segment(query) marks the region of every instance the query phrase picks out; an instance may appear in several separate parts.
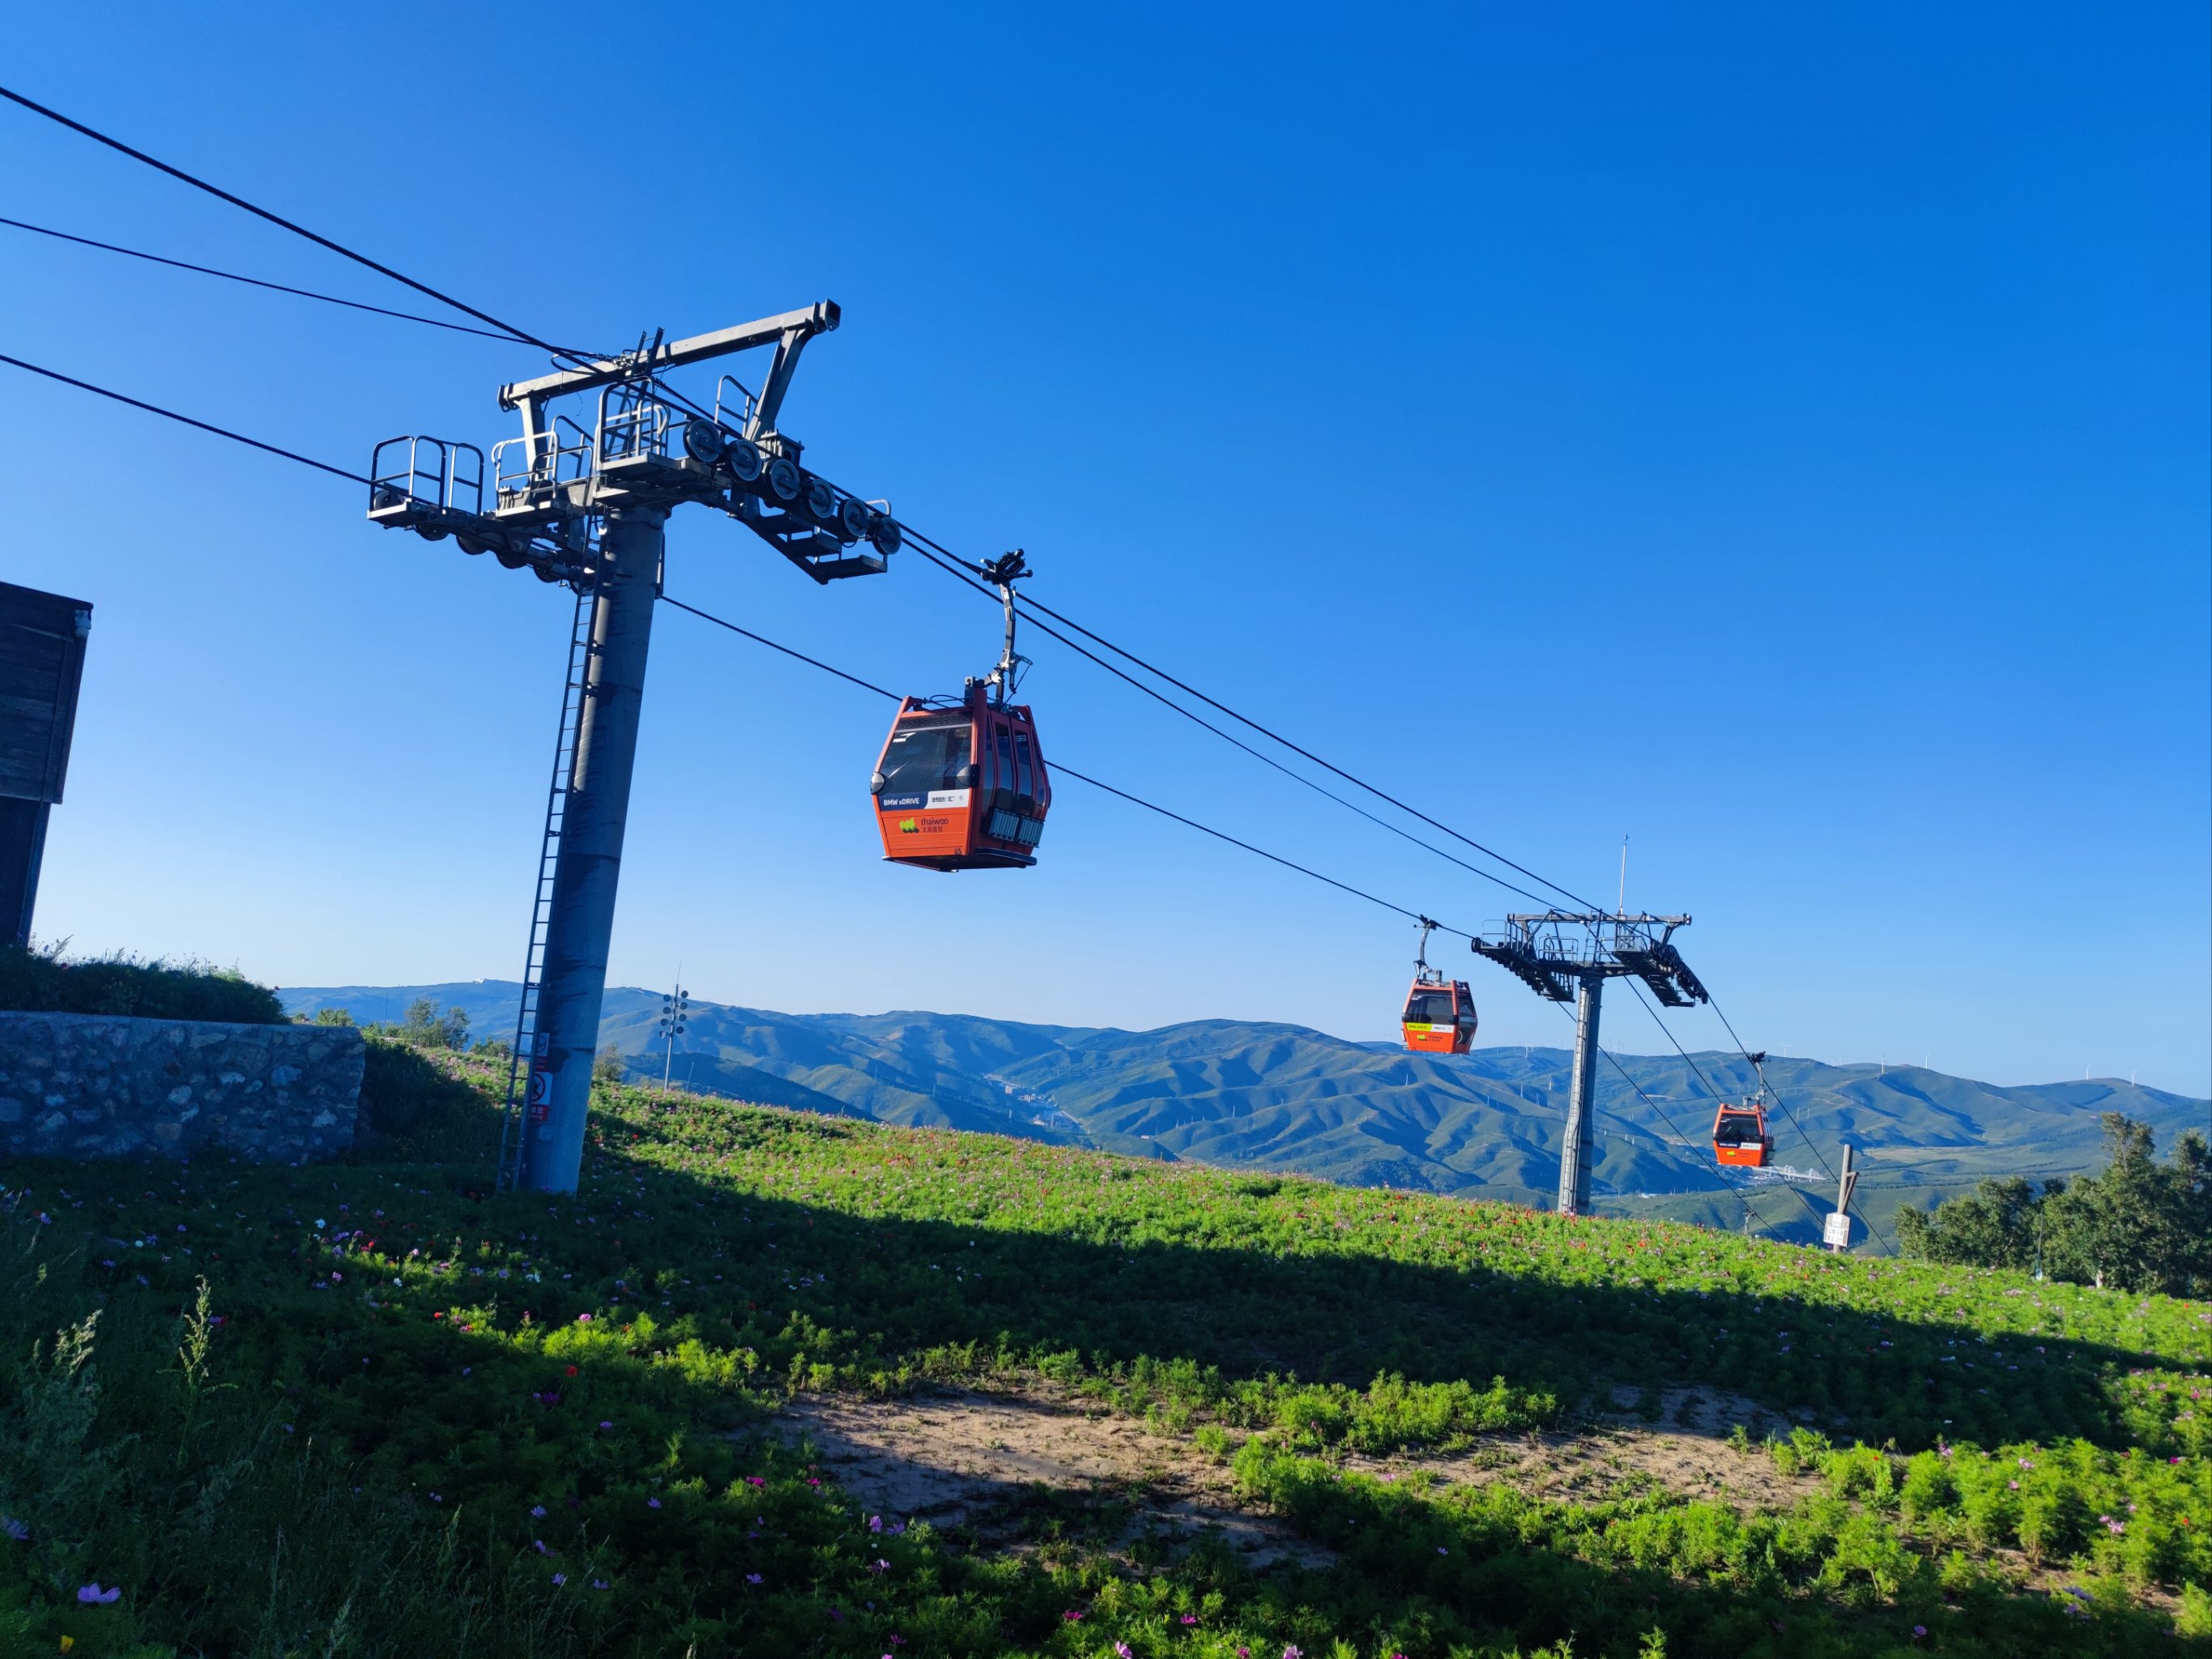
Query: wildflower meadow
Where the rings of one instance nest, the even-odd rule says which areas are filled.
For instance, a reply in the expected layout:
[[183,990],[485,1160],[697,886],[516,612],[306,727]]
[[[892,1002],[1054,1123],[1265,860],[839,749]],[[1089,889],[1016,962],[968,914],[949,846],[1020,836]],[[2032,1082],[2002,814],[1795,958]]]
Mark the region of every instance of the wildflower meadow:
[[[1517,1208],[1121,1158],[1004,1138],[919,1131],[618,1086],[602,1091],[581,1193],[557,1200],[488,1192],[498,1069],[380,1041],[369,1069],[377,1130],[352,1164],[292,1170],[215,1163],[9,1166],[0,1231],[0,1655],[715,1655],[1407,1659],[1468,1656],[2139,1655],[2212,1650],[2212,1309],[1990,1272],[1814,1253],[1666,1224],[1563,1219]],[[930,1383],[1056,1390],[1217,1462],[1253,1509],[1296,1529],[1306,1553],[1257,1568],[1215,1535],[1103,1534],[1042,1501],[1018,1547],[983,1548],[959,1526],[870,1509],[775,1417],[795,1393],[893,1396]],[[1658,1427],[1662,1383],[1721,1390],[1748,1407],[1736,1443],[1799,1483],[1790,1504],[1761,1509],[1656,1483],[1584,1502],[1496,1483],[1376,1474],[1385,1456],[1439,1467],[1574,1426],[1630,1389]]]

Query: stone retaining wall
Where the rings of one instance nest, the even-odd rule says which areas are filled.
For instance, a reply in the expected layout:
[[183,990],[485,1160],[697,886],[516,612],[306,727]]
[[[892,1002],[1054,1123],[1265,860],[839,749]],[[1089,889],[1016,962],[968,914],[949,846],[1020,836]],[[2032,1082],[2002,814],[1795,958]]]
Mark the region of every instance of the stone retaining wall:
[[42,1012],[0,1012],[0,1155],[100,1158],[222,1153],[258,1161],[306,1162],[340,1156],[354,1144],[366,1045],[359,1031],[345,1027],[230,1024]]

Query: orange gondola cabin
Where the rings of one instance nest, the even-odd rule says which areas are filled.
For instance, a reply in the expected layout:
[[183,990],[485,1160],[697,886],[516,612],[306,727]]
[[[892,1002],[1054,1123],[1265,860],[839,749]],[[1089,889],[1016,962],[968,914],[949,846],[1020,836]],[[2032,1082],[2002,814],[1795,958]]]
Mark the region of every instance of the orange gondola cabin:
[[903,700],[871,781],[884,855],[891,862],[939,871],[1026,867],[1033,865],[1050,801],[1050,786],[1031,711],[1027,705],[994,703],[988,681],[974,681],[957,702],[909,697]]
[[1713,1144],[1717,1162],[1723,1165],[1753,1168],[1765,1168],[1771,1160],[1773,1146],[1762,1103],[1748,1101],[1740,1105],[1723,1104],[1717,1112],[1713,1132]]
[[1463,1054],[1468,1051],[1478,1026],[1477,1014],[1468,986],[1465,981],[1447,981],[1439,975],[1419,975],[1411,987],[1401,1018],[1406,1048],[1417,1052]]

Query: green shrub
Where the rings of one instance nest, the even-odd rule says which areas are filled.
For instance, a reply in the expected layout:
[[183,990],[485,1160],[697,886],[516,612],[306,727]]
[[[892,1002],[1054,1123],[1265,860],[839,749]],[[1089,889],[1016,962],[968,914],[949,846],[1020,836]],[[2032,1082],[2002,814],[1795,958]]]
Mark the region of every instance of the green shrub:
[[23,1011],[265,1024],[289,1023],[274,989],[251,982],[234,969],[218,969],[204,963],[143,959],[123,955],[71,960],[62,956],[62,945],[32,951],[10,944],[0,944],[0,1009]]
[[367,1042],[355,1156],[382,1162],[444,1161],[488,1164],[499,1139],[499,1113],[491,1102],[504,1093],[506,1066],[447,1052],[429,1051],[370,1031]]

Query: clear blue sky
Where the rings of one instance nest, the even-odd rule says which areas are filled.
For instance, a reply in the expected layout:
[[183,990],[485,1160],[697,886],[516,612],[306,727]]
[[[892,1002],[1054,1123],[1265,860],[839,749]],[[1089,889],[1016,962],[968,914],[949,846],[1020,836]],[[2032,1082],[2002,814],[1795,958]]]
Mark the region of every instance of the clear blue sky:
[[[379,9],[126,6],[15,15],[7,82],[552,337],[598,343],[700,331],[833,295],[847,322],[809,352],[785,419],[821,469],[963,550],[1030,550],[1040,595],[1565,884],[1610,900],[1626,834],[1629,902],[1695,914],[1683,945],[1751,1043],[1835,1060],[1909,1060],[2001,1082],[2109,1074],[2201,1093],[2209,1089],[2208,25],[2203,7],[716,8]],[[68,802],[56,814],[39,927],[85,947],[200,954],[286,984],[419,981],[516,974],[563,652],[563,599],[522,575],[367,525],[353,487],[6,372],[3,576],[98,605]],[[1399,921],[1068,784],[1036,872],[941,878],[882,866],[864,791],[884,707],[665,611],[656,636],[613,973],[793,1012],[910,1006],[1125,1026],[1220,1014],[1389,1035],[1413,944]],[[356,467],[392,432],[507,436],[492,390],[539,367],[532,352],[241,290],[0,229],[0,348]],[[1042,641],[1030,688],[1051,753],[1461,926],[1520,905],[1299,791]],[[926,566],[817,591],[733,523],[695,509],[672,528],[669,591],[901,688],[949,690],[993,657],[995,617]],[[15,109],[0,110],[0,213],[386,304],[405,293]],[[1566,1022],[1462,950],[1494,1041],[1559,1041]],[[1664,1045],[1625,999],[1605,1030],[1626,1050]],[[1726,1040],[1704,1012],[1676,1018],[1692,1047]]]

